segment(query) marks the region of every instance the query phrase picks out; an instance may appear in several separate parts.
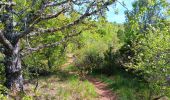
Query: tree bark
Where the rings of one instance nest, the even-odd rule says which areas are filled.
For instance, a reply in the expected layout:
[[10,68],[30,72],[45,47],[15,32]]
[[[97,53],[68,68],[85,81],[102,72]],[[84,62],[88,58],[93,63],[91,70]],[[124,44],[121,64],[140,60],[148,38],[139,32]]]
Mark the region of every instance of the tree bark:
[[20,47],[19,43],[20,42],[16,43],[17,44],[12,47],[15,47],[11,50],[6,49],[5,52],[5,63],[4,61],[6,76],[6,84],[5,82],[6,87],[10,89],[11,91],[15,93],[22,92],[23,90],[23,80],[21,68],[21,60],[19,50],[20,50],[19,45]]

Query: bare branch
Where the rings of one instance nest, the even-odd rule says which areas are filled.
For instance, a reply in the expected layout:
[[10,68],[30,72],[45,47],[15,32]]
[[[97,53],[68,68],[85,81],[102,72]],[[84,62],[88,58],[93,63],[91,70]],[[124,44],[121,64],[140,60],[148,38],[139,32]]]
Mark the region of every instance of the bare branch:
[[61,11],[57,13],[52,15],[48,15],[40,18],[40,22],[42,20],[47,20],[52,19],[58,17],[58,16],[66,11],[66,9],[65,9],[61,10]]
[[86,0],[82,1],[84,0],[76,2],[78,1],[76,0],[74,2],[74,0],[71,1],[76,5],[81,5],[85,3],[90,3],[92,1]]
[[123,6],[128,12],[129,10],[124,3],[122,3],[118,0],[117,1],[121,6],[122,4],[122,8]]
[[72,0],[66,0],[62,2],[55,2],[57,1],[47,3],[46,5],[45,3],[45,7],[50,7],[59,6],[67,3]]
[[34,30],[34,25],[42,21],[52,19],[58,17],[58,16],[66,11],[66,9],[64,9],[62,10],[57,13],[52,15],[42,16],[38,19],[34,21],[32,25],[23,32],[24,33],[19,34],[18,38],[20,38],[24,36],[24,35],[29,33]]
[[2,44],[7,48],[11,50],[13,49],[13,47],[11,43],[7,40],[3,34],[3,33],[0,29],[0,43]]
[[55,14],[45,15],[47,16],[42,16],[37,20],[34,22],[33,21],[32,27],[32,29],[34,25],[42,21],[52,19],[58,17],[58,16],[66,11],[66,9],[64,9]]

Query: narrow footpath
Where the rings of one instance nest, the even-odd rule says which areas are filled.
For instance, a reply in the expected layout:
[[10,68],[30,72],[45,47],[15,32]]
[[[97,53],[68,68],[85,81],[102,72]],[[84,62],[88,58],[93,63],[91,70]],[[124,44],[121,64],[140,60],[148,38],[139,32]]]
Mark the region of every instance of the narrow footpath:
[[[95,86],[96,92],[99,96],[99,100],[117,100],[117,97],[115,93],[114,93],[109,89],[107,84],[103,82],[96,78],[92,77],[88,76],[90,77],[87,77],[87,80]],[[73,54],[66,55],[68,56],[68,61],[65,65],[64,63],[64,66],[67,66],[75,61],[74,60]]]
[[117,100],[117,98],[116,94],[114,94],[109,88],[108,90],[108,85],[107,84],[100,81],[100,80],[93,77],[88,77],[88,81],[92,83],[96,88],[96,94],[97,92],[99,96],[99,100]]

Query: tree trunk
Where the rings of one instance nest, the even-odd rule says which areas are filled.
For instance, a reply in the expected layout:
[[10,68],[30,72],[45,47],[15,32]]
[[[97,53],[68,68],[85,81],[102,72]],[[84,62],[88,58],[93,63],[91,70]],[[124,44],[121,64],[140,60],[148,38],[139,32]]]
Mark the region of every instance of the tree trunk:
[[6,80],[6,84],[5,84],[7,87],[8,88],[13,92],[15,93],[22,92],[23,90],[23,80],[21,68],[21,60],[19,50],[20,50],[19,45],[20,47],[19,43],[20,42],[16,43],[16,46],[15,44],[13,50],[7,50],[6,48],[5,53],[5,60],[4,58],[5,62],[4,64],[5,66]]

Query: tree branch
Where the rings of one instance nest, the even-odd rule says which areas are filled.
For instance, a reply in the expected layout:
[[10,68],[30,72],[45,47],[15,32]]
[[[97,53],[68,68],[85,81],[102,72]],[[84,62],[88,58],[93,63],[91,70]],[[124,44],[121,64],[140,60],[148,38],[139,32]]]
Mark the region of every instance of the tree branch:
[[59,2],[53,1],[55,2],[50,2],[46,4],[45,3],[45,7],[51,7],[58,6],[68,3],[69,1],[73,1],[71,0],[64,0],[66,1]]
[[[36,31],[33,33],[52,33],[63,30],[67,28],[69,28],[76,25],[76,24],[80,23],[86,18],[94,14],[95,14],[105,8],[110,5],[117,0],[108,0],[108,1],[101,5],[101,7],[99,7],[99,8],[95,10],[90,12],[89,8],[90,10],[90,8],[93,4],[92,2],[91,6],[87,7],[87,9],[83,15],[81,16],[76,20],[68,24],[61,27],[55,28],[42,29],[36,28],[33,26],[38,23],[40,22],[38,21],[44,20],[48,20],[54,18],[55,18],[60,14],[64,11],[62,11],[52,16],[49,16],[45,18],[41,18],[41,15],[39,18],[41,19],[34,20],[31,26],[27,26],[29,27],[25,29],[27,30],[25,30],[18,35],[18,39],[23,37],[27,35],[28,34],[29,34],[34,31]],[[60,5],[66,3],[70,1],[73,1],[71,0],[68,0],[64,1],[60,3],[54,2],[56,3],[52,2],[54,3],[44,4],[44,6],[42,7],[55,6]]]
[[64,9],[62,10],[57,13],[52,15],[42,16],[38,19],[34,21],[30,27],[26,29],[23,33],[19,34],[18,38],[23,38],[21,37],[25,36],[25,34],[27,34],[34,30],[34,25],[37,24],[42,21],[52,19],[58,17],[58,16],[66,11],[66,9]]
[[124,3],[122,3],[118,0],[117,1],[121,6],[122,4],[122,8],[123,6],[129,13],[129,10]]
[[83,32],[81,31],[79,32],[74,34],[70,34],[66,36],[62,39],[61,40],[54,43],[50,43],[38,46],[35,48],[30,48],[30,46],[26,48],[25,53],[22,54],[22,56],[24,56],[28,54],[32,54],[30,53],[35,52],[45,48],[58,46],[59,45],[65,42],[69,39],[73,37],[77,36]]
[[4,34],[0,29],[0,43],[6,47],[7,48],[11,50],[13,49],[13,47],[11,43],[7,40],[3,34]]
[[81,16],[76,20],[68,24],[58,28],[54,28],[44,29],[40,29],[34,28],[33,30],[33,27],[28,29],[29,30],[22,33],[23,35],[26,34],[30,34],[28,33],[34,30],[38,33],[54,33],[54,32],[63,30],[67,28],[69,28],[81,22],[86,18],[94,14],[95,14],[105,8],[110,5],[114,2],[115,2],[115,0],[111,1],[113,2],[109,1],[105,3],[98,9],[91,12],[89,12],[89,6],[83,15]]
[[7,6],[15,6],[17,4],[13,2],[6,2],[0,1],[0,6],[4,5]]
[[52,19],[58,17],[58,16],[66,11],[66,9],[64,9],[62,10],[57,13],[52,15],[42,16],[39,21]]
[[4,51],[4,47],[1,43],[0,48],[0,53],[3,53]]

